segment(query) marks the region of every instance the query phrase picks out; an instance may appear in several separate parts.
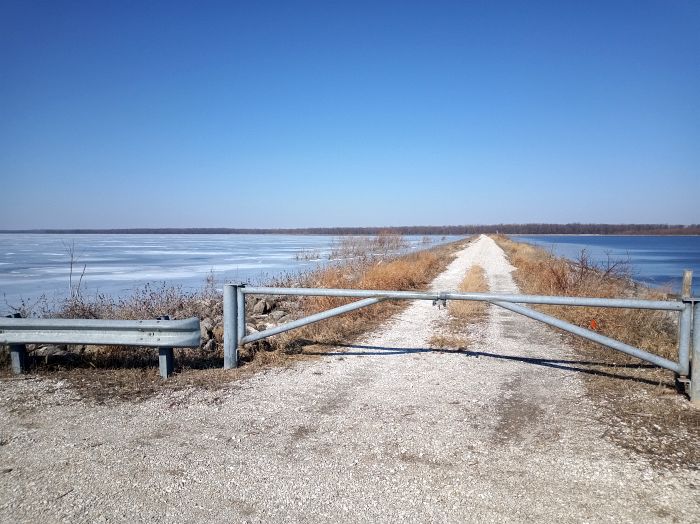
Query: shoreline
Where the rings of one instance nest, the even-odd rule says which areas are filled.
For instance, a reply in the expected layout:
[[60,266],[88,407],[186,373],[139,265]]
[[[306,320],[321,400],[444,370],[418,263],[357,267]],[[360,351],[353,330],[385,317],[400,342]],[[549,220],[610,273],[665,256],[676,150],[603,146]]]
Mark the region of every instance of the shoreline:
[[[637,284],[668,293],[678,294],[685,270],[690,270],[700,277],[700,243],[696,243],[694,235],[674,235],[673,238],[684,239],[676,241],[663,239],[672,237],[668,235],[558,235],[504,235],[514,241],[540,249],[574,262],[584,254],[589,261],[595,265],[603,267],[611,263],[625,267],[628,277]],[[696,293],[700,291],[700,281],[696,279],[694,286]]]
[[359,236],[385,234],[416,235],[457,235],[462,236],[483,234],[536,235],[589,235],[612,236],[618,235],[631,236],[700,236],[700,224],[648,224],[562,223],[530,223],[516,224],[505,224],[414,225],[408,226],[342,226],[320,227],[265,227],[261,228],[249,227],[141,227],[105,228],[20,228],[0,230],[0,234],[175,234],[194,235],[203,234],[316,235]]

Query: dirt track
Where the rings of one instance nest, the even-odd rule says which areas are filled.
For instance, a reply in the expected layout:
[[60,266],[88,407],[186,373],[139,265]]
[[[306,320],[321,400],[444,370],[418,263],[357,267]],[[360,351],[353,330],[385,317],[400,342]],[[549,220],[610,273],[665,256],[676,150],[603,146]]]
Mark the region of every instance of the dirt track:
[[[537,323],[492,306],[487,323],[469,334],[475,341],[468,352],[431,350],[427,341],[445,325],[447,312],[419,301],[359,344],[289,368],[270,370],[216,392],[196,390],[170,393],[138,403],[116,402],[100,406],[83,399],[65,383],[33,377],[0,381],[0,521],[245,521],[561,521],[690,522],[700,517],[700,476],[697,463],[686,469],[664,469],[611,443],[604,435],[608,429],[585,394],[580,375],[565,364],[575,359],[562,338]],[[483,236],[467,248],[433,284],[433,289],[454,289],[471,263],[484,266],[492,291],[516,292],[507,261],[493,241]],[[679,397],[670,397],[668,403],[685,402]]]

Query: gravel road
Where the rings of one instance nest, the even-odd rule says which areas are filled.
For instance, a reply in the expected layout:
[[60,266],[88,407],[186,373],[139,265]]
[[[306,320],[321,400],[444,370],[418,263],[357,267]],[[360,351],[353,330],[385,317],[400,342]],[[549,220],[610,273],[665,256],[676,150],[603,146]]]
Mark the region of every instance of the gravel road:
[[[690,522],[700,520],[699,467],[678,470],[662,469],[605,439],[606,429],[575,371],[534,364],[531,358],[572,359],[573,353],[560,336],[538,323],[492,306],[487,321],[469,333],[474,341],[469,352],[428,349],[428,340],[446,326],[447,310],[418,301],[358,344],[290,367],[268,370],[214,392],[194,389],[163,394],[141,402],[95,403],[83,398],[65,382],[34,377],[0,380],[0,522],[188,521],[249,522],[556,521]],[[471,264],[483,265],[492,291],[517,292],[504,252],[489,238],[482,237],[470,244],[432,284],[434,290],[454,290]]]

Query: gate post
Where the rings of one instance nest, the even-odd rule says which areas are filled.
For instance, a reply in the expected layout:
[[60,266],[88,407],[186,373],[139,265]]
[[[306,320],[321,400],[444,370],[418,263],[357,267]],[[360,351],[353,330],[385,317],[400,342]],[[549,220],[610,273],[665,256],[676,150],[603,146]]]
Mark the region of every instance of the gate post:
[[237,317],[236,346],[238,349],[241,345],[241,339],[246,335],[246,309],[245,296],[242,289],[246,286],[242,283],[236,286],[236,292],[237,298],[236,300],[238,308]]
[[690,378],[690,392],[689,394],[691,402],[698,407],[700,407],[700,302],[695,302],[693,307],[694,309],[694,313],[692,347],[692,366]]
[[679,373],[679,377],[688,377],[690,370],[690,354],[691,332],[691,325],[693,309],[693,304],[691,300],[692,284],[693,271],[689,270],[685,270],[683,280],[681,297],[684,303],[684,308],[681,312],[680,318],[679,345],[679,351],[678,355],[680,368]]
[[224,369],[231,369],[237,367],[239,337],[238,339],[239,329],[238,325],[240,304],[238,300],[239,298],[239,285],[228,283],[224,285],[224,365]]

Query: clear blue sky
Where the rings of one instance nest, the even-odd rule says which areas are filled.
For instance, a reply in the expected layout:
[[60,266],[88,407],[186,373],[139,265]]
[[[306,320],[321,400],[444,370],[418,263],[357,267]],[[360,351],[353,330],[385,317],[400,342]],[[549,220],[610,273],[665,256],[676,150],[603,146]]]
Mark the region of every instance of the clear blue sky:
[[1,1],[0,6],[0,228],[87,227],[284,227],[491,223],[506,222],[700,222],[700,0],[625,1],[300,2]]

